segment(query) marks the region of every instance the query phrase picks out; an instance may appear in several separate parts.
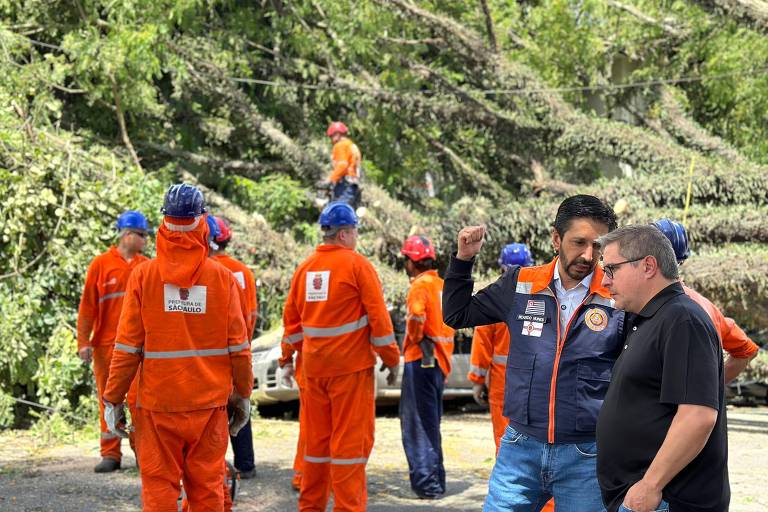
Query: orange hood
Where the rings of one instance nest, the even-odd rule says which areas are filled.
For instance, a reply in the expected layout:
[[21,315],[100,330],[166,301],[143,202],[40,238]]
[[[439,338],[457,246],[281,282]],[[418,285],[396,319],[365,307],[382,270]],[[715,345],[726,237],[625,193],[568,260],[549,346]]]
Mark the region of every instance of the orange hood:
[[158,231],[156,243],[157,251],[157,260],[162,281],[184,288],[189,288],[197,282],[202,271],[203,264],[208,256],[208,238],[209,230],[204,214],[194,219],[182,219],[165,216]]

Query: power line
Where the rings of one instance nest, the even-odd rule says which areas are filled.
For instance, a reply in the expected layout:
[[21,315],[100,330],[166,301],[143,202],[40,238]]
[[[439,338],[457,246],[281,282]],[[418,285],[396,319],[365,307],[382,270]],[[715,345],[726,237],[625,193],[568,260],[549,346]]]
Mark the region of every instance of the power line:
[[[686,83],[691,83],[714,80],[722,80],[727,78],[752,76],[767,73],[768,66],[760,68],[708,75],[697,75],[666,79],[657,79],[640,81],[623,84],[609,84],[589,86],[556,87],[548,88],[528,88],[475,90],[474,92],[485,95],[519,95],[549,93],[616,91],[662,85],[672,85]],[[279,88],[291,88],[313,90],[338,90],[333,85],[312,84],[305,84],[293,82],[278,82],[267,80],[239,77],[230,77],[231,81],[238,83],[247,83]],[[356,87],[353,92],[380,92],[380,89],[369,87]],[[410,94],[434,95],[436,91],[428,90],[403,91]]]

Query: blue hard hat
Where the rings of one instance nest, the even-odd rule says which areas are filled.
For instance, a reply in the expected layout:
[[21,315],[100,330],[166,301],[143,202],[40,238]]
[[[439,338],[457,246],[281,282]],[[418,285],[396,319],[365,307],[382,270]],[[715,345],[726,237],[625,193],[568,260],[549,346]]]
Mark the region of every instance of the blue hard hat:
[[218,222],[214,216],[209,214],[206,218],[207,223],[209,228],[209,240],[213,240],[217,237],[221,235],[221,231],[218,225]]
[[504,246],[501,251],[498,261],[498,264],[503,267],[512,265],[529,266],[533,265],[533,261],[531,257],[530,250],[526,244],[518,243],[512,243]]
[[318,221],[321,227],[335,227],[347,225],[357,226],[358,222],[358,219],[353,208],[347,203],[340,201],[335,201],[328,204],[321,213]]
[[684,226],[680,223],[667,219],[662,219],[651,223],[656,227],[668,238],[671,243],[673,249],[678,263],[682,262],[690,256],[690,250],[688,244],[688,236]]
[[145,217],[140,211],[129,210],[122,213],[117,219],[116,226],[117,230],[128,229],[140,230],[148,232],[150,231],[147,219]]
[[179,218],[192,218],[197,217],[206,212],[205,202],[201,191],[192,185],[184,184],[176,184],[170,186],[165,195],[164,202],[161,211],[164,215]]

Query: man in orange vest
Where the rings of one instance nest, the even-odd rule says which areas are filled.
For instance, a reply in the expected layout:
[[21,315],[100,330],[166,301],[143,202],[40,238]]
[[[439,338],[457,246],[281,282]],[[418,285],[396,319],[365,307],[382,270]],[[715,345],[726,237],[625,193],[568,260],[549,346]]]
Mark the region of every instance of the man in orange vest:
[[438,499],[445,493],[446,479],[441,445],[440,422],[442,414],[442,399],[444,384],[450,374],[454,342],[454,330],[443,323],[442,306],[443,281],[434,269],[436,256],[434,246],[428,238],[420,235],[413,235],[406,239],[400,253],[406,256],[405,269],[412,281],[407,298],[406,335],[403,344],[405,362],[399,411],[403,444],[409,466],[411,488],[421,499]]
[[103,397],[105,421],[111,432],[126,437],[123,401],[141,363],[137,386],[137,401],[133,420],[141,474],[144,512],[176,510],[182,479],[191,510],[223,510],[223,472],[227,441],[227,403],[231,403],[237,412],[229,422],[229,433],[233,435],[245,424],[250,412],[249,398],[253,382],[250,353],[237,282],[231,272],[208,257],[208,225],[204,218],[205,208],[202,193],[192,185],[172,185],[166,194],[162,210],[165,216],[157,236],[157,258],[141,265],[131,274],[121,315],[109,377]]
[[348,129],[342,121],[331,122],[325,134],[330,137],[333,144],[332,153],[332,170],[328,180],[332,186],[333,194],[332,201],[344,201],[356,209],[361,199],[361,192],[359,186],[360,175],[361,153],[357,145],[347,137]]
[[284,333],[283,343],[291,344],[301,352],[306,416],[306,444],[299,502],[299,511],[326,511],[330,488],[334,494],[334,511],[365,511],[367,500],[365,466],[373,445],[375,416],[374,389],[374,369],[377,353],[389,371],[387,382],[395,383],[399,362],[399,351],[384,300],[381,284],[375,269],[365,257],[355,252],[358,220],[353,209],[344,202],[331,202],[321,213],[319,220],[323,233],[323,244],[317,247],[314,253],[300,264],[293,276],[283,315]]
[[[759,348],[735,322],[732,318],[726,316],[708,299],[687,286],[683,285],[683,289],[686,294],[703,308],[711,319],[721,339],[722,347],[729,355],[724,365],[724,373],[725,385],[737,377],[748,365],[751,360],[757,355]],[[687,232],[682,224],[668,219],[661,219],[653,223],[669,240],[672,246],[679,265],[683,264],[690,255]]]
[[[78,355],[86,363],[92,362],[99,398],[103,394],[107,381],[123,299],[130,274],[135,267],[148,259],[141,254],[145,247],[149,229],[146,218],[139,211],[126,211],[117,218],[118,244],[95,258],[89,266],[79,308],[77,325]],[[102,459],[93,470],[98,473],[112,472],[120,468],[121,460],[121,439],[110,432],[103,420],[103,406],[100,400],[100,421],[101,427],[100,450]]]
[[[225,253],[227,247],[232,237],[232,231],[228,223],[222,217],[213,217],[216,227],[211,248],[211,257],[232,272],[244,294],[246,306],[246,328],[248,339],[252,340],[258,313],[258,306],[255,277],[252,271],[243,263]],[[251,423],[250,418],[236,436],[230,437],[234,454],[234,466],[238,470],[241,479],[247,479],[254,478],[256,474]]]

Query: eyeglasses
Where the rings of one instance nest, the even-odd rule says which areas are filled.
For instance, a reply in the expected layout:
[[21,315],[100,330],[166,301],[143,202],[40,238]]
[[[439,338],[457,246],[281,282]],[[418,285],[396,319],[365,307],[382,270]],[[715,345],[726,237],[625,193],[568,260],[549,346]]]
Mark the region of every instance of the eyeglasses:
[[598,261],[601,268],[604,272],[608,278],[613,279],[616,269],[622,265],[634,262],[639,261],[645,258],[647,256],[644,256],[612,264],[605,264],[602,258]]

